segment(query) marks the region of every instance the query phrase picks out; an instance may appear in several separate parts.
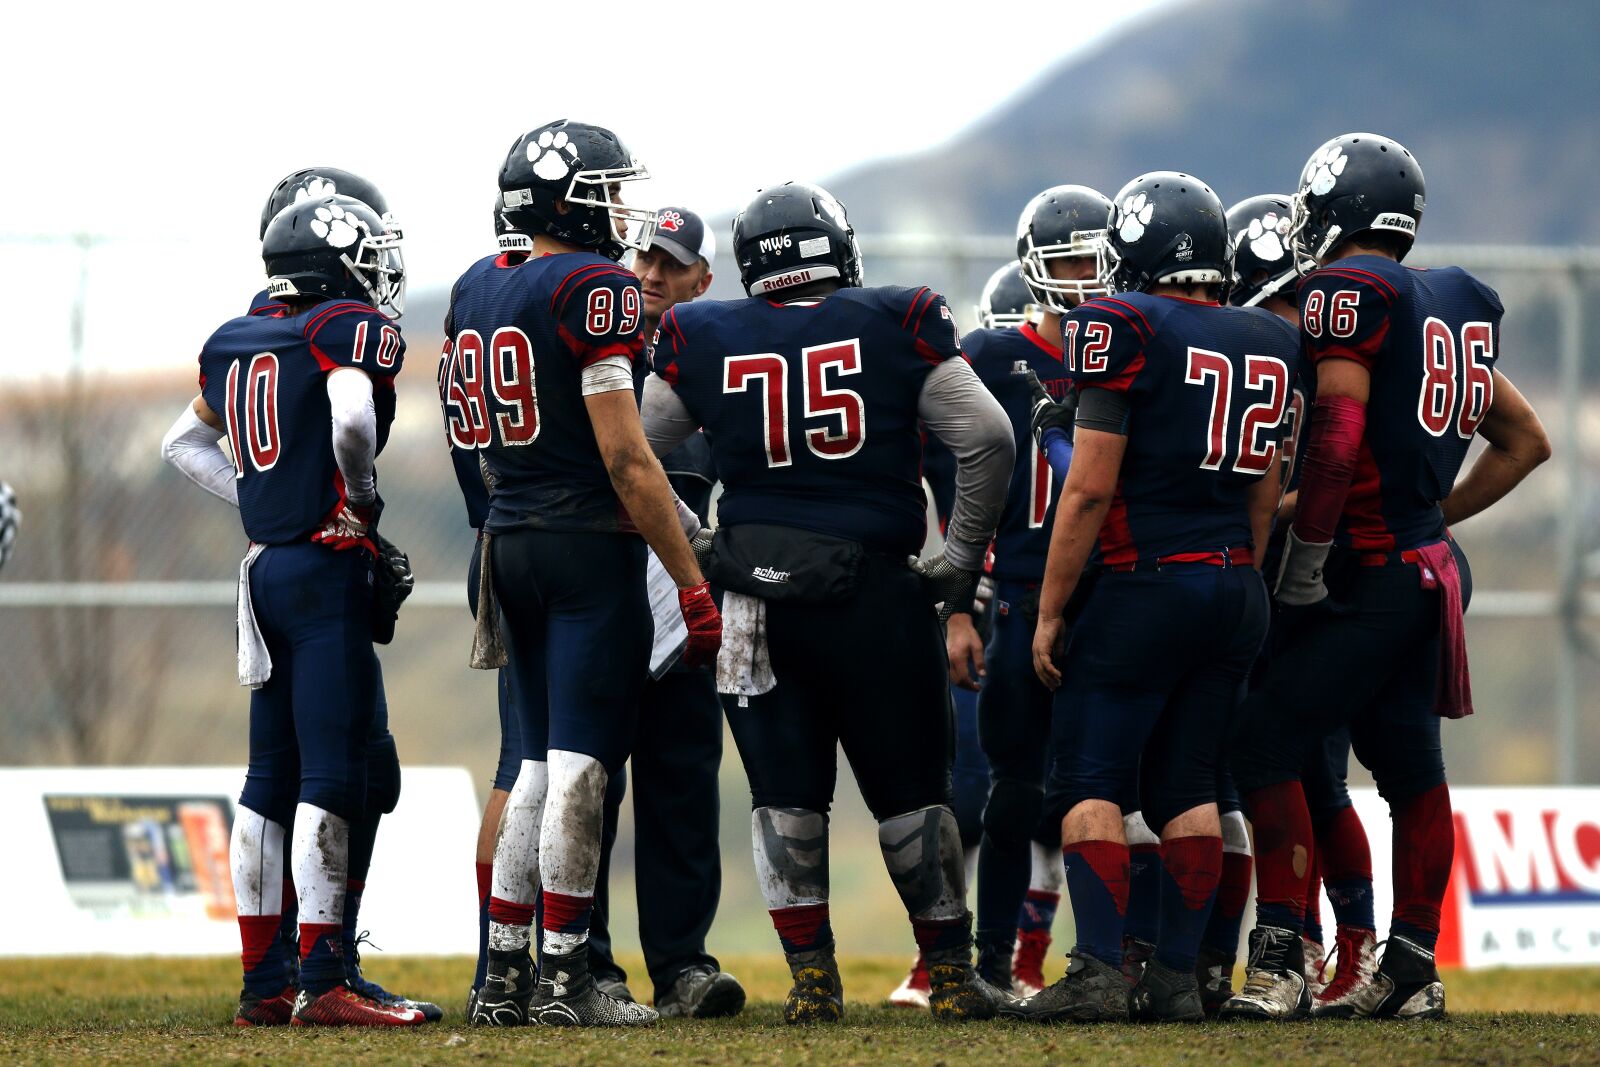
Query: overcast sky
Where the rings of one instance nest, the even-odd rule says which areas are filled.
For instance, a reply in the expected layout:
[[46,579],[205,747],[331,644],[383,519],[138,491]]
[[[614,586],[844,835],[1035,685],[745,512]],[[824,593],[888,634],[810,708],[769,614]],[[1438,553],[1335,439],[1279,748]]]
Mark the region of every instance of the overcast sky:
[[[1052,5],[1001,0],[946,5],[889,3],[509,4],[457,0],[426,4],[24,4],[7,9],[0,128],[8,162],[0,171],[0,296],[14,339],[0,354],[0,376],[34,377],[66,359],[79,257],[71,248],[16,240],[87,232],[110,239],[90,260],[86,366],[134,368],[189,363],[210,330],[243,307],[262,282],[257,233],[261,204],[281,175],[304,165],[338,165],[376,181],[404,226],[411,286],[445,286],[491,244],[490,213],[498,167],[516,136],[558,116],[593,122],[616,130],[653,174],[629,195],[646,206],[680,202],[707,213],[732,211],[760,186],[792,179],[820,180],[864,162],[939,144],[1020,90],[1050,66],[1164,0],[1080,0]],[[14,320],[24,308],[30,320],[24,347]]]

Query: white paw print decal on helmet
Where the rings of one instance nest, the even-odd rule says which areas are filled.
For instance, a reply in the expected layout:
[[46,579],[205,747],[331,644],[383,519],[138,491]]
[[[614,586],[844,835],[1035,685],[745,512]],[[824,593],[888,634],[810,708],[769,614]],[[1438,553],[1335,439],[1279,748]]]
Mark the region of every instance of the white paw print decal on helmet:
[[566,177],[571,172],[578,157],[577,149],[570,141],[567,132],[545,130],[540,133],[536,141],[528,144],[526,151],[535,175],[544,181],[557,181]]
[[331,180],[316,176],[312,176],[303,182],[295,192],[294,199],[295,204],[308,199],[318,199],[337,194],[336,184]]
[[1348,157],[1343,154],[1341,146],[1334,144],[1319,150],[1307,164],[1306,171],[1310,176],[1308,180],[1309,190],[1313,195],[1323,195],[1331,191],[1348,163]]
[[1137,193],[1125,199],[1121,207],[1118,235],[1125,242],[1134,243],[1142,238],[1146,226],[1152,218],[1154,205],[1149,203],[1145,193]]
[[314,233],[335,248],[347,248],[358,241],[366,227],[361,218],[346,212],[337,204],[329,204],[315,209],[314,217],[309,225]]
[[1288,254],[1287,234],[1290,224],[1288,216],[1281,216],[1276,212],[1270,211],[1260,218],[1251,220],[1243,239],[1257,259],[1268,262],[1275,261]]

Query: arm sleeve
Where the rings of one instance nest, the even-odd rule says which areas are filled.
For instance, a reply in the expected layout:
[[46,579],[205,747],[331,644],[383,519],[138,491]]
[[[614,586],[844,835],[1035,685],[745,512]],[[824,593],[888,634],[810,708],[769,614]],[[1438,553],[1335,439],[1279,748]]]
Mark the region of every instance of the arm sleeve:
[[688,440],[701,426],[670,384],[658,377],[652,376],[645,380],[641,409],[641,418],[646,439],[652,451],[658,458],[666,456]]
[[237,469],[219,445],[225,433],[209,426],[196,415],[191,404],[182,413],[167,432],[162,441],[162,455],[165,460],[202,488],[233,505],[238,507]]
[[584,369],[610,357],[623,357],[631,363],[642,359],[644,352],[642,291],[637,277],[613,264],[597,264],[577,270],[558,286],[551,302],[559,337]]
[[984,387],[965,359],[947,359],[929,372],[919,396],[918,413],[925,425],[949,447],[956,459],[956,496],[946,534],[946,558],[959,567],[975,571],[980,569],[1004,504],[1015,459],[1015,446],[1011,425],[1002,407]]
[[1075,425],[1090,429],[1126,436],[1131,405],[1126,392],[1103,388],[1089,388],[1080,393],[1075,420]]
[[336,372],[326,375],[326,385],[332,416],[332,446],[348,499],[358,505],[372,504],[376,496],[374,463],[377,447],[376,412],[372,380],[365,374]]
[[1064,482],[1069,469],[1073,452],[1073,443],[1062,429],[1053,427],[1045,431],[1042,443],[1042,450],[1051,469],[1052,474],[1058,482]]

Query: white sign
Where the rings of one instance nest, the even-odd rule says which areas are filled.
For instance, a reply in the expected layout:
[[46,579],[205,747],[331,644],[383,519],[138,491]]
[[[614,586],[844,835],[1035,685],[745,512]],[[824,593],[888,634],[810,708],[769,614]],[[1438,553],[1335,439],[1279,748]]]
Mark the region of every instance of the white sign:
[[[240,948],[227,855],[234,806],[245,777],[241,768],[0,768],[0,810],[7,812],[6,879],[0,879],[0,912],[21,917],[0,936],[0,955],[141,954],[166,955],[238,954]],[[407,767],[397,810],[382,821],[358,923],[384,951],[408,954],[472,954],[476,941],[474,854],[479,813],[470,775],[461,768]]]

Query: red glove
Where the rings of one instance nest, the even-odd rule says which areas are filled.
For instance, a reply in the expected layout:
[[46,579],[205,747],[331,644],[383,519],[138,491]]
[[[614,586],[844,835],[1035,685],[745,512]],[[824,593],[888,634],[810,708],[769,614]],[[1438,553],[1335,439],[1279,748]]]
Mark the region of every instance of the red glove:
[[369,530],[376,518],[374,505],[357,505],[347,501],[330,516],[324,526],[312,535],[313,542],[329,545],[337,550],[345,550],[358,547],[364,547],[377,554],[369,535]]
[[681,660],[691,669],[714,664],[722,642],[722,619],[711,594],[708,581],[678,591],[679,604],[689,633]]

